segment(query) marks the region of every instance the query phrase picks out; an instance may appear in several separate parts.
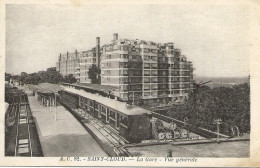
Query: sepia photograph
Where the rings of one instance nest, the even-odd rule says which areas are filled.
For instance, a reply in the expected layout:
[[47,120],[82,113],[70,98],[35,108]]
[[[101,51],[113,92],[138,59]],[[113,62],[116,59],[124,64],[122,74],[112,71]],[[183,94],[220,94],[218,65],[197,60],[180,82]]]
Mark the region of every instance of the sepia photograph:
[[4,3],[5,13],[5,55],[3,59],[5,66],[3,79],[5,112],[3,109],[3,147],[1,152],[10,160],[17,157],[32,157],[39,159],[47,157],[56,157],[61,161],[82,162],[91,159],[117,158],[115,161],[125,158],[133,158],[137,162],[142,158],[156,162],[172,158],[180,158],[179,162],[195,163],[198,158],[250,159],[250,152],[252,132],[251,95],[250,83],[252,76],[250,72],[251,21],[251,6],[245,3],[215,3],[211,1],[187,3],[157,3],[104,3],[93,3],[93,1],[66,1],[66,3]]

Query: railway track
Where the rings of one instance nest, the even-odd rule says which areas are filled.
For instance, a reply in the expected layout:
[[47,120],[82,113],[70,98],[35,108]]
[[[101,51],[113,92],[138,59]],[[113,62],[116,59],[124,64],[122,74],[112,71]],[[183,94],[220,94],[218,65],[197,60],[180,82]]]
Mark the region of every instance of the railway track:
[[43,156],[43,154],[37,131],[31,111],[29,103],[27,94],[25,92],[14,87],[10,87],[6,86],[5,89],[5,100],[9,105],[6,111],[5,116],[5,156],[11,156],[20,157],[18,156],[26,157],[39,156]]
[[124,147],[125,144],[130,142],[121,137],[113,130],[108,126],[103,124],[102,122],[88,114],[87,113],[83,114],[75,111],[78,116],[87,120],[91,123],[92,127],[93,126],[112,144],[114,148],[114,152],[118,155],[122,156],[126,156],[130,157],[132,156]]
[[30,126],[31,128],[30,121],[31,120],[30,113],[30,108],[28,103],[27,96],[24,95],[26,94],[22,94],[21,96],[20,94],[20,100],[18,104],[17,118],[16,133],[15,153],[15,156],[26,156],[31,157],[33,156],[32,152],[31,133]]
[[[152,112],[152,114],[154,117],[169,123],[173,122],[177,124],[179,126],[203,137],[208,138],[215,138],[217,137],[217,133],[210,131],[206,131],[208,130],[198,127],[197,127],[189,123],[184,122],[167,116],[154,112]],[[227,137],[228,137],[228,136],[220,134],[220,136]]]

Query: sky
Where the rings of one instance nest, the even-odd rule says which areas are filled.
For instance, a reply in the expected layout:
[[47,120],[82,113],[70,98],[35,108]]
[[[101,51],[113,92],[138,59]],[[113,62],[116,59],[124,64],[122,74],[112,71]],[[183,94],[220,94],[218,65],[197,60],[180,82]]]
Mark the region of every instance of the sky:
[[90,49],[95,46],[95,39],[98,35],[101,39],[101,45],[109,43],[113,37],[113,33],[118,33],[120,38],[147,40],[157,42],[173,42],[175,47],[181,49],[183,55],[186,55],[189,60],[193,62],[195,69],[194,73],[196,76],[217,77],[244,77],[249,75],[249,37],[248,32],[249,26],[249,10],[246,6],[236,5],[196,5],[142,4],[121,5],[109,4],[81,5],[33,5],[29,4],[11,5],[6,5],[6,72],[16,74],[23,72],[31,73],[45,70],[49,67],[55,67],[58,59],[59,53],[74,52],[76,48],[79,51]]

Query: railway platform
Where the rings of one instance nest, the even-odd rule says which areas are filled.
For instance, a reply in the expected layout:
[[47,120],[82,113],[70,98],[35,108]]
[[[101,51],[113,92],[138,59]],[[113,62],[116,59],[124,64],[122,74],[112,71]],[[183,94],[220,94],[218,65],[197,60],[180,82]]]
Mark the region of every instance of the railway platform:
[[93,138],[80,124],[63,106],[59,105],[57,107],[57,120],[55,120],[55,111],[54,107],[49,107],[43,106],[38,102],[36,97],[32,96],[29,96],[29,102],[34,116],[37,122],[37,128],[39,131],[39,136],[43,150],[44,156],[48,157],[71,156],[108,156],[97,143]]

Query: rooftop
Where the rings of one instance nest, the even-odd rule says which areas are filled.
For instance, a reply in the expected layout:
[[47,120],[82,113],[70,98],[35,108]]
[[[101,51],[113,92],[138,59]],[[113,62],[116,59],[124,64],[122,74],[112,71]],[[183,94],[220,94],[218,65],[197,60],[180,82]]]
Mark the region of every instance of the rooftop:
[[29,84],[28,85],[29,89],[35,91],[35,92],[46,93],[51,93],[59,91],[63,89],[63,88],[56,84],[46,83],[42,83],[37,85]]
[[62,83],[65,85],[75,86],[77,87],[89,89],[93,90],[98,91],[104,92],[108,94],[118,90],[118,88],[114,86],[104,85],[97,84],[83,83],[77,83],[73,84],[67,83]]
[[109,99],[111,98],[101,96],[97,94],[93,94],[86,92],[83,90],[79,90],[72,88],[64,87],[64,89],[65,91],[73,93],[81,96],[84,97],[100,102],[105,105],[105,106],[110,107],[127,115],[136,115],[147,114],[151,114],[151,111],[141,108],[142,107],[132,106],[132,107],[126,104],[127,103],[120,102],[114,99]]

